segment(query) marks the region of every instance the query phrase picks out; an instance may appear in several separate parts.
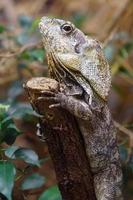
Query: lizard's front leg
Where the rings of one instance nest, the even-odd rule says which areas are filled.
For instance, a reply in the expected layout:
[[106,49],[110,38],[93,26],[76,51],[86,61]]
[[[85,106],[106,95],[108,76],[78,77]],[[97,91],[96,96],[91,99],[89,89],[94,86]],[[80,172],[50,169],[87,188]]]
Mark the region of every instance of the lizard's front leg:
[[91,110],[88,104],[84,102],[81,98],[78,98],[75,95],[71,95],[71,96],[67,94],[67,96],[65,93],[59,92],[55,94],[56,93],[50,92],[43,92],[44,97],[39,97],[38,100],[44,99],[47,100],[51,100],[55,101],[55,104],[52,104],[48,107],[52,108],[55,107],[59,107],[59,106],[67,110],[76,117],[81,118],[85,120],[88,120],[89,118],[92,114]]

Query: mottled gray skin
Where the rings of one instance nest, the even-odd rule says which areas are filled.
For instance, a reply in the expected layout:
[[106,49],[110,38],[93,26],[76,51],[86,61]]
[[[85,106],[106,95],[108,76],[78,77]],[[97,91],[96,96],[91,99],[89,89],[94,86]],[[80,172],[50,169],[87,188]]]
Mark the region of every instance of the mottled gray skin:
[[116,138],[116,131],[106,101],[111,83],[110,72],[108,64],[104,57],[101,47],[97,41],[84,35],[80,30],[74,27],[74,25],[69,22],[62,20],[43,17],[39,25],[47,55],[50,76],[60,82],[66,85],[67,87],[61,86],[59,94],[49,93],[44,93],[45,97],[43,98],[54,99],[56,104],[49,106],[51,107],[60,106],[66,109],[75,116],[82,134],[84,140],[86,152],[89,160],[94,178],[94,185],[96,196],[98,200],[123,200],[121,189],[122,181],[122,174],[120,161]]

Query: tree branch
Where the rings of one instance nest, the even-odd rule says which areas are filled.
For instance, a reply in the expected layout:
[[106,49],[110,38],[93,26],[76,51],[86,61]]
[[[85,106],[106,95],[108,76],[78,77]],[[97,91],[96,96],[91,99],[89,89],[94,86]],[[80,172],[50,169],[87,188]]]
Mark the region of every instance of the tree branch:
[[39,42],[34,42],[36,43],[32,43],[26,44],[20,48],[20,49],[15,51],[14,53],[6,54],[2,54],[1,53],[0,58],[8,58],[17,56],[24,52],[26,50],[31,49],[36,47],[37,48],[43,47],[42,46],[42,42],[37,43]]
[[41,125],[41,130],[44,132],[49,151],[54,165],[57,178],[58,185],[62,195],[63,200],[82,200],[80,199],[89,200],[96,200],[93,185],[93,181],[89,164],[86,154],[82,138],[75,119],[72,115],[65,110],[61,108],[54,108],[50,109],[48,105],[51,105],[52,101],[42,99],[38,101],[38,97],[42,96],[42,91],[47,91],[58,92],[60,86],[59,83],[52,79],[46,78],[34,78],[27,82],[26,87],[30,101],[33,107],[42,117],[40,121]]

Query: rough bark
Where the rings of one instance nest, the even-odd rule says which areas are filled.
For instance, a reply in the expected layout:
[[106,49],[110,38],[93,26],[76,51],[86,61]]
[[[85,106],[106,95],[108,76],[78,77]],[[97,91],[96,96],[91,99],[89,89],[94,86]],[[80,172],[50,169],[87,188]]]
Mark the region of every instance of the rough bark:
[[40,122],[41,124],[41,128],[45,136],[51,158],[52,158],[55,169],[58,185],[62,195],[63,200],[96,200],[95,194],[94,192],[93,181],[88,160],[85,151],[81,134],[78,128],[75,118],[69,113],[65,110],[61,108],[54,108],[50,109],[49,106],[52,102],[48,100],[43,99],[38,101],[38,97],[42,96],[42,91],[48,91],[57,92],[59,89],[59,83],[52,79],[46,78],[33,78],[27,82],[26,87],[30,101],[33,107],[38,113],[42,115]]

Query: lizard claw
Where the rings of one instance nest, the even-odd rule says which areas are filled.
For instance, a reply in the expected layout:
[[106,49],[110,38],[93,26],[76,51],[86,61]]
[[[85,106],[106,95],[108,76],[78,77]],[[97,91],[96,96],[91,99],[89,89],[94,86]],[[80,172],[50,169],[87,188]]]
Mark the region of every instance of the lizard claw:
[[47,96],[55,96],[55,93],[50,91],[41,91],[41,94]]
[[58,98],[56,97],[39,97],[37,98],[38,102],[40,100],[51,100],[58,101]]
[[61,104],[59,103],[54,103],[56,104],[52,104],[48,107],[51,108],[56,108],[61,106]]
[[45,100],[43,101],[51,101],[51,100],[55,102],[56,103],[52,103],[50,106],[49,104],[49,108],[50,108],[60,107],[62,105],[58,102],[60,102],[60,95],[58,95],[63,93],[54,94],[56,93],[50,92],[45,92],[42,94],[48,95],[50,96],[45,96],[39,97],[38,96],[37,101]]

